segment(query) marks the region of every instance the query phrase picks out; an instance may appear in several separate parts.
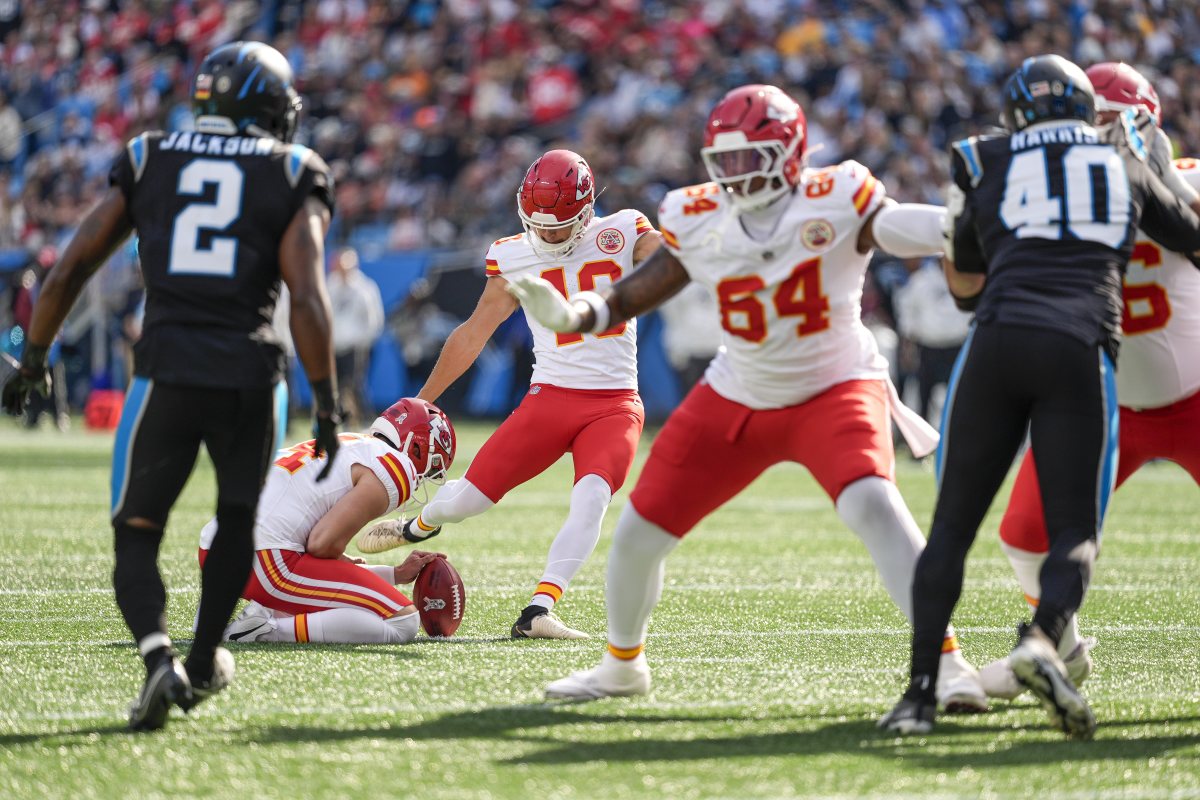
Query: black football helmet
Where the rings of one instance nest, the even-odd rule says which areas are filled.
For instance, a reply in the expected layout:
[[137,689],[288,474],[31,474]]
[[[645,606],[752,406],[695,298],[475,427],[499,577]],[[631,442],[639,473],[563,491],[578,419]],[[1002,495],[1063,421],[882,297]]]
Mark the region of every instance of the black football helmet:
[[1059,55],[1044,55],[1025,59],[1022,65],[1007,81],[1004,91],[1004,109],[1000,120],[1009,131],[1018,131],[1032,124],[1050,120],[1075,119],[1094,124],[1096,115],[1095,91],[1090,80],[1081,68]]
[[294,86],[293,70],[284,56],[274,48],[264,43],[239,41],[224,45],[211,52],[200,65],[192,85],[192,100],[197,129],[202,132],[233,134],[243,132],[259,135],[268,135],[289,143],[294,135],[302,102]]

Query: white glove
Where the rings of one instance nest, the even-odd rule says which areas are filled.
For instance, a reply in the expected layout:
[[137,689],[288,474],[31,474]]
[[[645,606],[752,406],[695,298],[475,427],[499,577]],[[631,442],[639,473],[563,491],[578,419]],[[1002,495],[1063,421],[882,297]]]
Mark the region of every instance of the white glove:
[[1200,197],[1195,188],[1175,169],[1173,158],[1174,154],[1172,144],[1168,136],[1162,129],[1158,127],[1150,152],[1150,163],[1152,167],[1169,189],[1187,204],[1191,205]]
[[578,331],[582,321],[580,312],[547,280],[534,276],[521,276],[510,279],[506,288],[509,293],[519,300],[527,313],[542,325],[556,332],[567,333]]

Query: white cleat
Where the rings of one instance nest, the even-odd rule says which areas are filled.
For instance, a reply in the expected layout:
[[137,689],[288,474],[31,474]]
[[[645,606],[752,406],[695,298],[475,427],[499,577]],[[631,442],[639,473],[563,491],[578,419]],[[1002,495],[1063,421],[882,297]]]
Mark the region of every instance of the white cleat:
[[415,517],[411,519],[383,520],[368,530],[358,535],[356,544],[359,551],[366,554],[376,554],[404,546],[423,542],[438,535],[441,530],[440,526],[423,535],[421,531],[415,529]]
[[519,621],[513,625],[511,632],[512,638],[577,640],[591,638],[586,632],[570,628],[559,618],[550,612],[534,617],[527,626],[522,626]]
[[1036,695],[1049,714],[1052,722],[1071,738],[1091,739],[1096,729],[1096,720],[1086,701],[1068,678],[1066,667],[1049,638],[1038,627],[1031,627],[1024,631],[1021,639],[1009,656],[1009,662],[1017,679]]
[[938,703],[945,713],[975,714],[988,711],[988,696],[981,682],[980,673],[963,658],[960,651],[956,650],[941,655],[936,692]]
[[221,640],[242,643],[259,641],[267,635],[277,630],[278,625],[273,612],[255,601],[251,601],[235,619],[227,626]]
[[[1014,699],[1024,693],[1026,688],[1017,678],[1012,669],[1006,656],[987,665],[980,670],[981,684],[989,697],[1008,700]],[[1096,638],[1088,637],[1079,642],[1069,655],[1062,659],[1069,679],[1078,688],[1091,674],[1094,665],[1089,651],[1096,646]]]
[[1007,700],[1015,699],[1026,691],[1026,687],[1019,682],[1009,663],[1008,655],[986,665],[980,669],[980,679],[984,690],[989,697]]
[[609,697],[622,697],[648,694],[651,686],[651,676],[644,654],[628,661],[615,658],[610,653],[605,653],[600,664],[593,669],[576,672],[565,678],[550,683],[545,690],[545,698],[555,700],[587,701]]

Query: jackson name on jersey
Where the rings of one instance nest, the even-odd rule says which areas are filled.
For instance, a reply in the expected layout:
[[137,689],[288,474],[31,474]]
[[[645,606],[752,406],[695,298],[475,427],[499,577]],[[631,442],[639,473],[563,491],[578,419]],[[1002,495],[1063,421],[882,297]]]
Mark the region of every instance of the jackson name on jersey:
[[[566,296],[582,291],[593,290],[617,280],[632,270],[634,245],[640,236],[653,230],[647,218],[637,210],[626,209],[592,220],[579,244],[567,257],[554,262],[534,248],[523,233],[493,242],[486,256],[487,277],[535,275],[547,280]],[[630,320],[598,334],[556,333],[526,316],[534,341],[535,365],[531,381],[572,389],[637,389],[636,320]]]
[[668,192],[659,210],[660,229],[666,245],[677,256],[693,280],[709,288],[718,300],[723,331],[721,349],[706,371],[706,379],[718,394],[756,410],[797,405],[840,383],[857,379],[886,379],[889,368],[861,319],[861,298],[869,255],[856,252],[860,228],[885,199],[885,188],[864,166],[849,160],[831,168],[805,171],[794,193],[778,202],[786,204],[772,235],[764,242],[748,236],[734,207],[715,182]]
[[[1200,272],[1185,256],[1167,250],[1139,230],[1124,280],[1123,345],[1116,373],[1119,405],[1136,409],[1158,408],[1172,404],[1200,390]],[[1192,186],[1200,191],[1200,161],[1188,158],[1175,161],[1175,167]]]
[[[313,441],[305,442],[277,452],[258,503],[254,533],[255,550],[274,549],[304,552],[310,532],[321,518],[353,487],[352,466],[357,464],[368,468],[381,482],[388,493],[388,514],[408,500],[418,481],[415,468],[410,459],[378,438],[362,434],[349,433],[339,435],[341,445],[332,470],[324,481],[318,482],[317,477],[325,466],[325,458],[313,459]],[[201,549],[209,549],[216,533],[215,518],[201,530]]]

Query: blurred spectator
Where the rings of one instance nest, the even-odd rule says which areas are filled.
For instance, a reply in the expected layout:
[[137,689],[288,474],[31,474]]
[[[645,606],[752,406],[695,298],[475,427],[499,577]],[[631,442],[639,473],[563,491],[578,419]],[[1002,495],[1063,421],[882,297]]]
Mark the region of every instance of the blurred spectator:
[[335,254],[328,280],[328,290],[333,312],[333,336],[337,375],[346,427],[350,429],[368,424],[375,411],[366,400],[365,385],[372,345],[383,330],[384,310],[378,286],[360,270],[358,253],[351,248],[343,248]]
[[11,171],[22,151],[23,146],[21,114],[9,103],[8,94],[0,88],[0,172],[7,173]]
[[944,278],[939,259],[911,259],[904,262],[911,274],[907,283],[896,291],[893,300],[900,335],[916,345],[917,355],[916,374],[919,396],[918,412],[936,425],[940,414],[940,406],[936,411],[930,406],[935,387],[948,385],[958,352],[967,335],[972,315],[958,310]]

